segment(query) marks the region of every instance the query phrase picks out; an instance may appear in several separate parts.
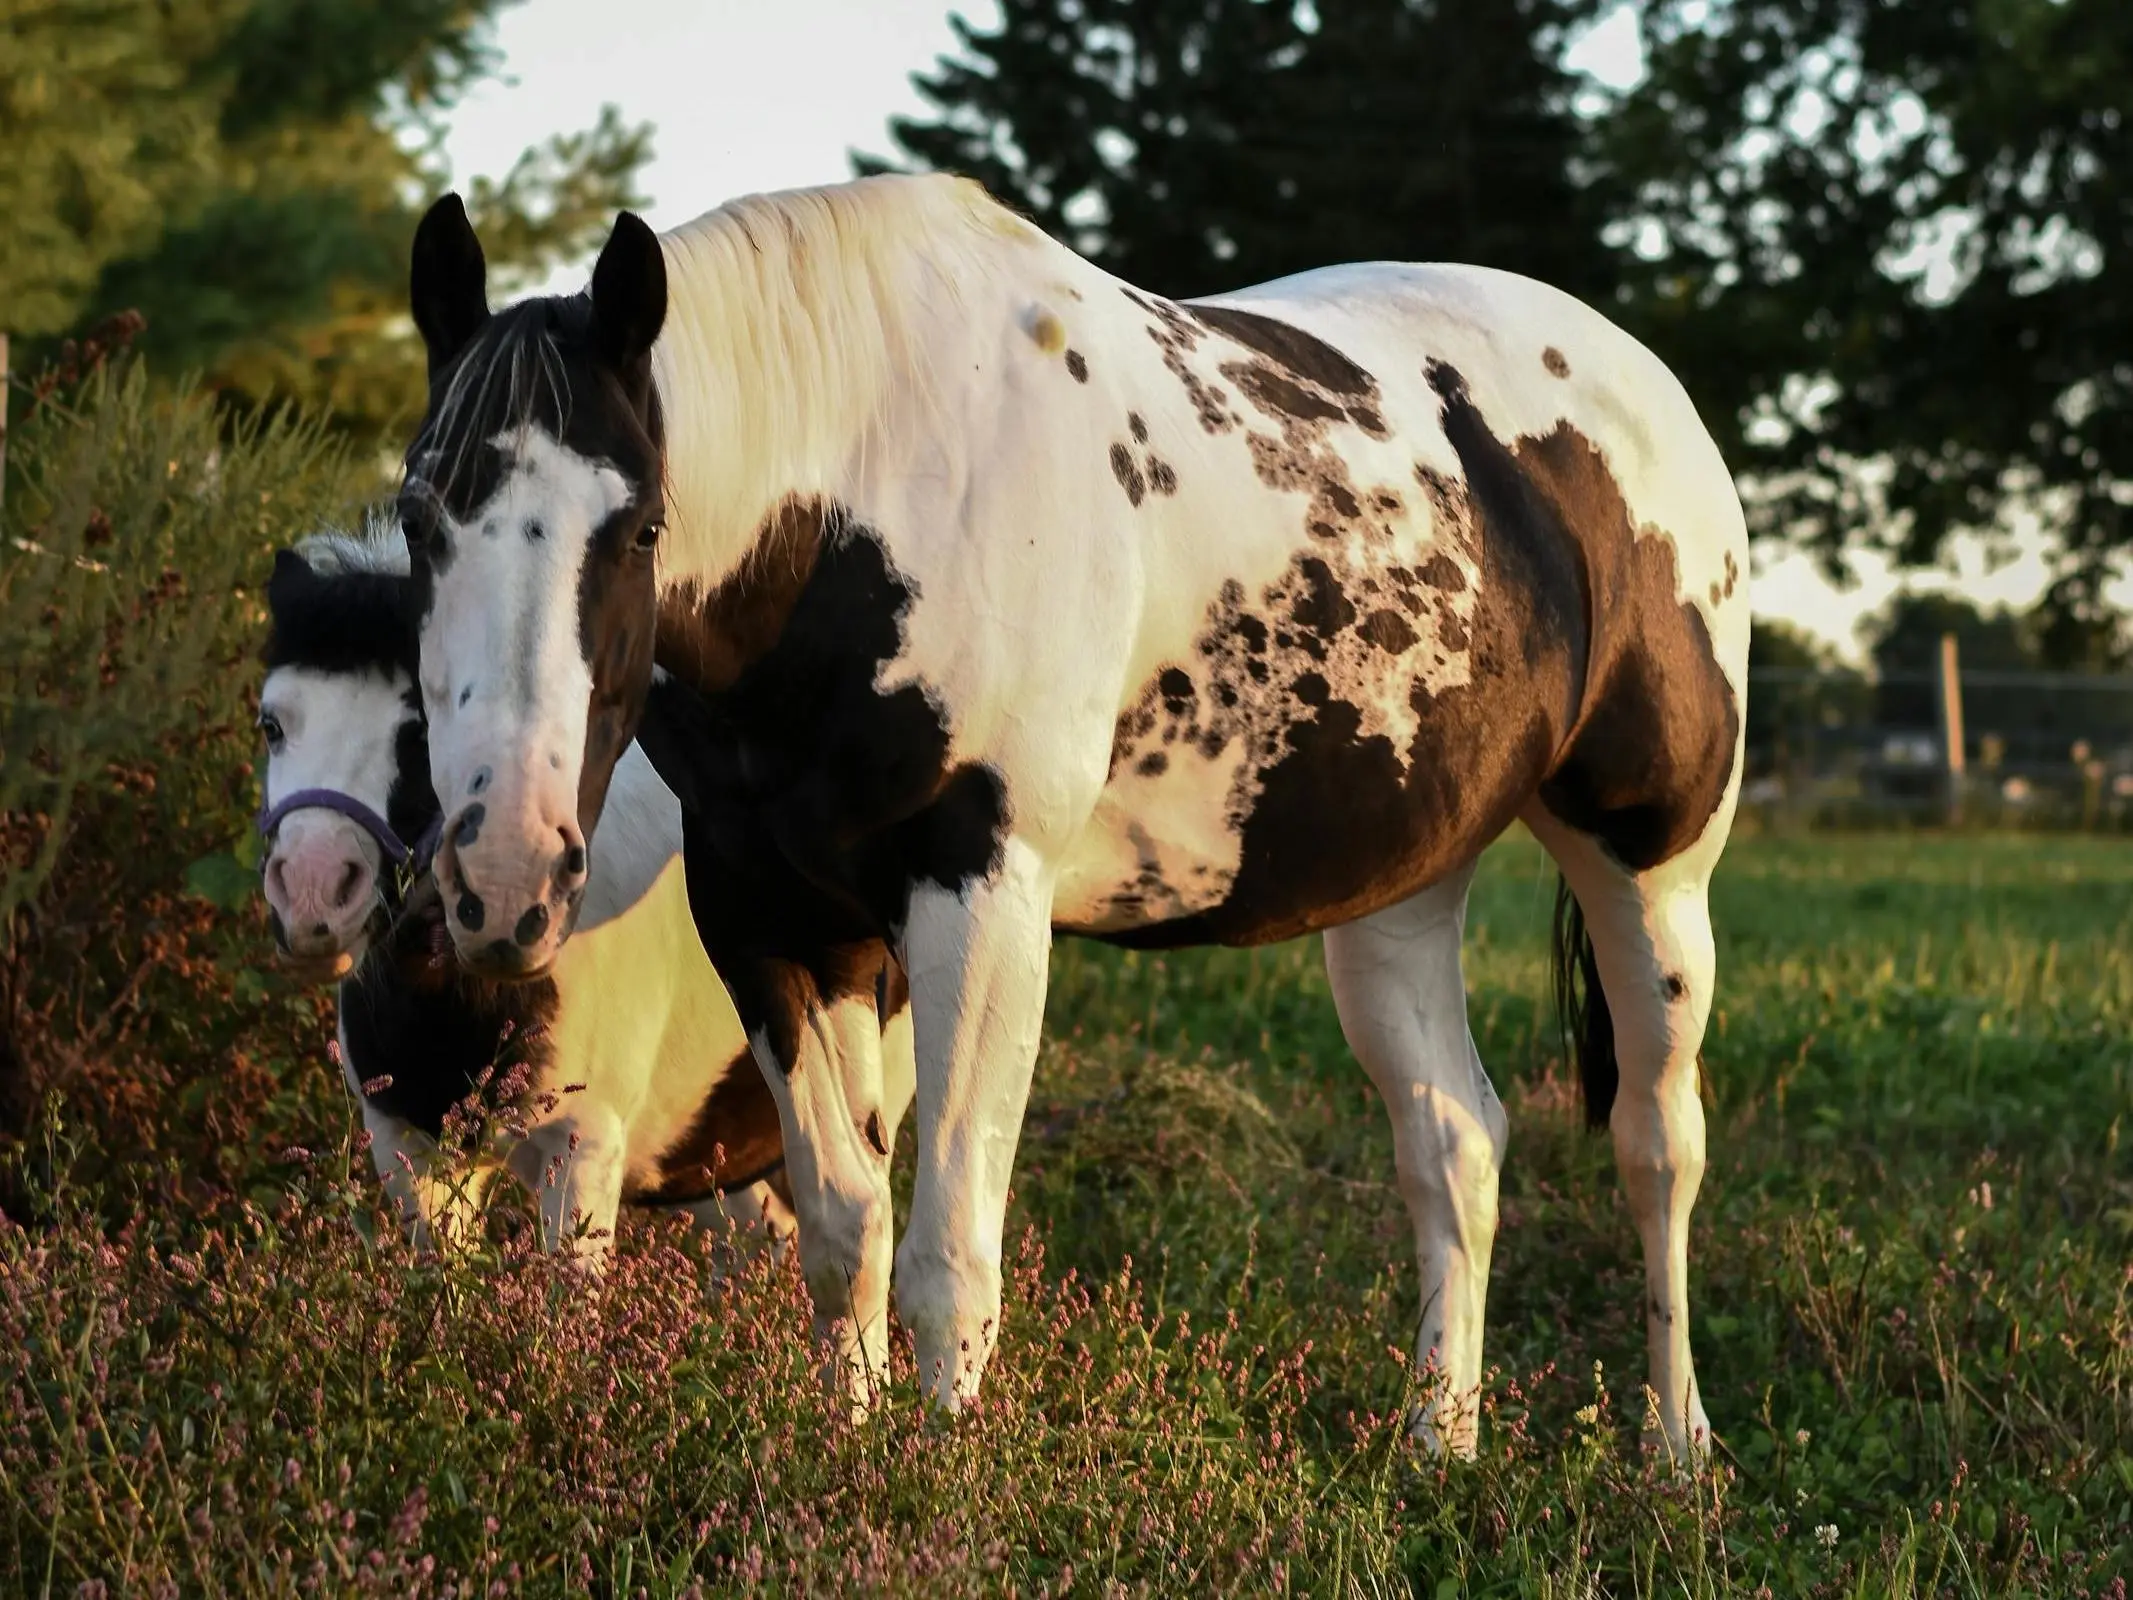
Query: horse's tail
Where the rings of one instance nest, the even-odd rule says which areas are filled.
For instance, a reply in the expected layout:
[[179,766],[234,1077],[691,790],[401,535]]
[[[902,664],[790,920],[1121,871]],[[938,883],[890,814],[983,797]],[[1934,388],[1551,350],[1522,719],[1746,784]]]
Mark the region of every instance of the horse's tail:
[[1566,881],[1559,876],[1554,914],[1552,976],[1565,1062],[1575,1055],[1588,1127],[1607,1127],[1620,1080],[1612,1022],[1583,912]]

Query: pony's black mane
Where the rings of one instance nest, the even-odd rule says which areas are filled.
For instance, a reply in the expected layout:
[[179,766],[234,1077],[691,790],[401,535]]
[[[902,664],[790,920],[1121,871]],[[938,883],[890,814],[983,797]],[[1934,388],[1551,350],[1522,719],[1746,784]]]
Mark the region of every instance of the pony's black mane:
[[369,570],[318,571],[296,552],[281,551],[266,589],[271,628],[261,658],[269,672],[283,666],[301,666],[329,673],[375,672],[416,674],[419,654],[419,623],[412,580],[406,573]]

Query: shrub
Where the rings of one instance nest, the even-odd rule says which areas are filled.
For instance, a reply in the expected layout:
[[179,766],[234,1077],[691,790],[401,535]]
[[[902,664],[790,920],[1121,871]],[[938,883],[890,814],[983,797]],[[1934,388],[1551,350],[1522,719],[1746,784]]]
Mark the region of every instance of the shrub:
[[351,505],[372,475],[311,420],[286,413],[233,423],[196,387],[156,385],[140,362],[94,352],[32,386],[32,404],[10,433],[0,540],[0,1138],[29,1134],[47,1099],[67,1105],[111,1161],[137,1161],[200,1134],[235,1135],[226,1087],[256,1071],[251,1058],[317,1023],[308,999],[293,1017],[284,994],[263,1037],[260,980],[245,971],[258,951],[248,869],[254,655],[264,613],[257,587],[275,545]]

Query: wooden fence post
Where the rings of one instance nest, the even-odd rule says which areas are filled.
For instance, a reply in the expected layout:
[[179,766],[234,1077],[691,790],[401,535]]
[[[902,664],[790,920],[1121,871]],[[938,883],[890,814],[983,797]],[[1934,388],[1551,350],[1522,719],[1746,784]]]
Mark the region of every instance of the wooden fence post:
[[1947,819],[1950,825],[1959,825],[1962,819],[1965,782],[1964,728],[1957,637],[1951,632],[1942,635],[1939,662],[1939,687],[1940,729],[1945,759],[1947,794]]

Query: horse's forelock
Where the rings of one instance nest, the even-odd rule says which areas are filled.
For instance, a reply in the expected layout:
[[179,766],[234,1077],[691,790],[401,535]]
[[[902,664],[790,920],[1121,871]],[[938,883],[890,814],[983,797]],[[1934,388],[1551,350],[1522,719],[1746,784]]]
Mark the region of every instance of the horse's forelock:
[[407,454],[407,492],[423,495],[464,516],[484,486],[480,470],[482,450],[499,435],[538,425],[560,440],[573,412],[573,379],[564,344],[586,336],[590,319],[582,297],[537,297],[491,316],[434,391],[428,413]]

